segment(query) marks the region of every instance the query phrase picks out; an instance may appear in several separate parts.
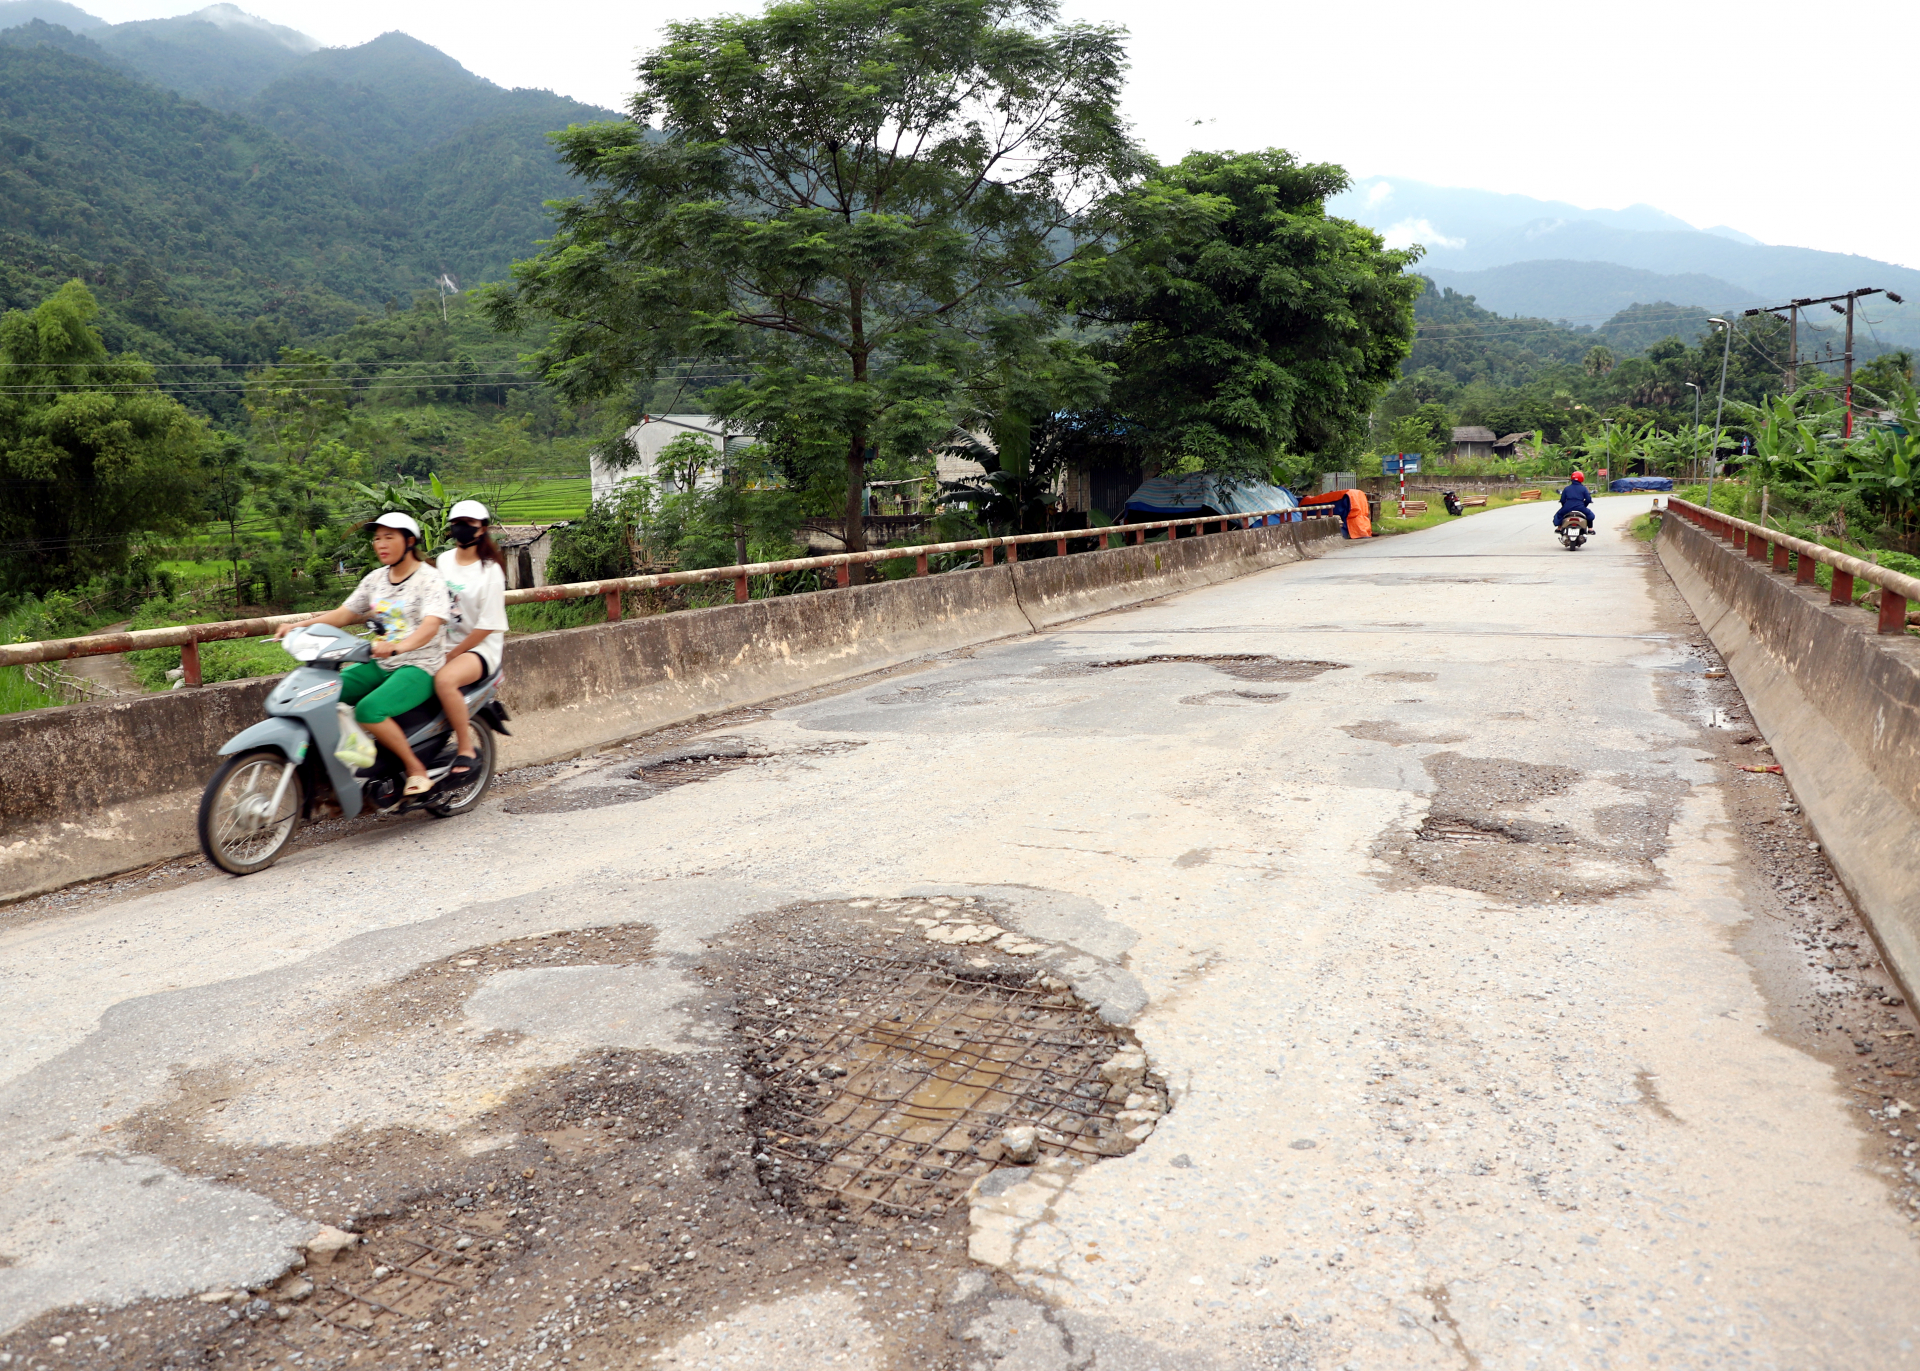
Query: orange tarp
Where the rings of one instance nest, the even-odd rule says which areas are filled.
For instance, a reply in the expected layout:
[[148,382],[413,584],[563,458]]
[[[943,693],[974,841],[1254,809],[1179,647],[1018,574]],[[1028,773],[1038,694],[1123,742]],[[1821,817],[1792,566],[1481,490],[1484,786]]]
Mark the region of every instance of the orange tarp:
[[1299,501],[1302,507],[1333,503],[1345,498],[1350,499],[1349,511],[1346,517],[1346,533],[1349,538],[1363,538],[1372,536],[1368,499],[1364,491],[1356,489],[1329,492],[1308,497]]

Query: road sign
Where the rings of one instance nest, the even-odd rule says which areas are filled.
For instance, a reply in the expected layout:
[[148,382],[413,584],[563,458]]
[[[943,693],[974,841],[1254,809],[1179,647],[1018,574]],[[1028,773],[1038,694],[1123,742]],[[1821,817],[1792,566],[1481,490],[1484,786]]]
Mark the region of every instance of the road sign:
[[1418,474],[1420,470],[1421,454],[1405,454],[1382,458],[1382,475]]

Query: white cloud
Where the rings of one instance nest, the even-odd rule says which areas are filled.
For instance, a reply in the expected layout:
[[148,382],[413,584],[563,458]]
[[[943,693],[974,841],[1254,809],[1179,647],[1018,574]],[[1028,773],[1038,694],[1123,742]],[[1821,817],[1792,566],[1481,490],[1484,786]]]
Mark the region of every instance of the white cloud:
[[1393,190],[1391,183],[1383,180],[1373,184],[1366,192],[1366,204],[1370,207],[1376,207],[1391,197]]
[[1416,244],[1432,247],[1458,249],[1466,246],[1465,239],[1448,237],[1435,228],[1427,218],[1401,220],[1383,231],[1383,238],[1388,248],[1401,248]]

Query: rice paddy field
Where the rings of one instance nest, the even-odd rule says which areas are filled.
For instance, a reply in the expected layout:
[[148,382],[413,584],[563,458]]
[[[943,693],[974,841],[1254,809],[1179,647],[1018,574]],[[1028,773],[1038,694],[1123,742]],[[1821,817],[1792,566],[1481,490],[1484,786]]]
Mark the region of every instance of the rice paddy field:
[[517,484],[495,500],[490,509],[497,523],[549,523],[577,519],[585,514],[591,501],[590,484],[587,477],[536,478]]

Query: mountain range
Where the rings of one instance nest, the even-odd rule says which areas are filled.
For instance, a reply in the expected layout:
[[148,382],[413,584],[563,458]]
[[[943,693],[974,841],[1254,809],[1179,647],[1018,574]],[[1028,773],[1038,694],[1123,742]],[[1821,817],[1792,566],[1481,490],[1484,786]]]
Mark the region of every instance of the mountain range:
[[1872,296],[1858,337],[1860,351],[1878,351],[1876,344],[1920,345],[1920,270],[1858,256],[1764,243],[1732,227],[1698,229],[1650,205],[1600,211],[1524,196],[1435,186],[1396,177],[1364,177],[1329,204],[1330,211],[1379,229],[1393,246],[1420,242],[1426,250],[1419,271],[1499,312],[1596,324],[1628,304],[1661,301],[1716,310],[1754,308],[1875,286],[1904,296],[1905,305]]
[[544,90],[505,89],[475,76],[442,52],[396,31],[353,48],[322,48],[314,39],[221,4],[176,18],[110,25],[61,0],[0,2],[0,307],[30,305],[61,279],[80,274],[103,300],[110,343],[137,347],[153,361],[254,360],[281,345],[340,330],[359,314],[433,288],[443,275],[465,284],[503,277],[550,229],[544,201],[579,193],[546,142],[549,130],[618,115]]

